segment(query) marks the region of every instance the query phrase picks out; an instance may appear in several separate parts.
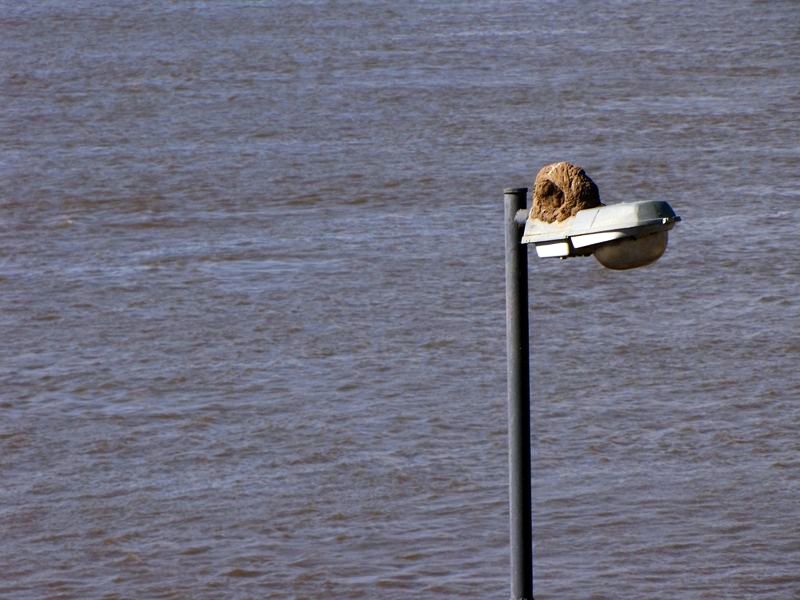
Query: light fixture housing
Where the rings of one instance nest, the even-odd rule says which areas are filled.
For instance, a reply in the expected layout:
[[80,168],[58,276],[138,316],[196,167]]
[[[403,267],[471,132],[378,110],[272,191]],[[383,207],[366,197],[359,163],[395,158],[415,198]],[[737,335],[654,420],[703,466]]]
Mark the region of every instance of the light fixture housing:
[[658,259],[665,251],[668,239],[668,232],[680,219],[667,202],[654,200],[625,203],[581,210],[572,217],[558,223],[547,223],[530,217],[526,220],[522,243],[535,245],[538,256],[566,258],[572,256],[584,256],[593,254],[603,266],[613,269],[629,269],[647,265]]

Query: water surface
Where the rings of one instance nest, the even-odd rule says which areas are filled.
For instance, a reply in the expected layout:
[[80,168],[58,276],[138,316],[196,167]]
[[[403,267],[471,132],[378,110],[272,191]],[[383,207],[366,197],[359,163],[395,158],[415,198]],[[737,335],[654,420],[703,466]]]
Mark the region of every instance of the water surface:
[[0,596],[15,598],[506,598],[509,594],[502,189],[530,184],[541,165],[561,159],[581,164],[598,184],[604,202],[663,198],[682,216],[664,258],[647,269],[620,273],[603,270],[593,259],[532,260],[534,569],[536,598],[795,598],[800,591],[797,499],[800,483],[797,223],[800,218],[798,119],[800,100],[800,6],[794,2],[521,2],[497,0],[390,3],[162,0],[148,3],[49,0],[0,4],[0,412]]

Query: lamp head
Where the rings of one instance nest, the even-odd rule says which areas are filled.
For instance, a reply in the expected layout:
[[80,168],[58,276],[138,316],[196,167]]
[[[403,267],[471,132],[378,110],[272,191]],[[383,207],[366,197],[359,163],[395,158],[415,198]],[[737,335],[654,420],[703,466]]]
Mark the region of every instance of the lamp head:
[[583,256],[593,254],[602,265],[612,269],[629,269],[647,265],[660,258],[667,246],[668,232],[680,219],[666,201],[640,201],[581,210],[562,222],[546,223],[537,219],[527,218],[521,243],[534,244],[539,257],[556,257]]

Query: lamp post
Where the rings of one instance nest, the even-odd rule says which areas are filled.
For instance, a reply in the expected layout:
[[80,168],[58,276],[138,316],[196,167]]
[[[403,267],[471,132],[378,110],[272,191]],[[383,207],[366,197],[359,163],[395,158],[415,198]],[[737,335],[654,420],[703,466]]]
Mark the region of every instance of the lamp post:
[[665,201],[641,201],[581,210],[561,223],[545,223],[527,217],[527,188],[506,188],[504,192],[505,238],[507,355],[508,365],[509,491],[512,600],[533,600],[532,555],[530,416],[530,368],[528,294],[527,244],[534,244],[539,257],[595,256],[600,263],[611,269],[628,269],[650,264],[662,256],[667,244],[667,233],[680,219]]

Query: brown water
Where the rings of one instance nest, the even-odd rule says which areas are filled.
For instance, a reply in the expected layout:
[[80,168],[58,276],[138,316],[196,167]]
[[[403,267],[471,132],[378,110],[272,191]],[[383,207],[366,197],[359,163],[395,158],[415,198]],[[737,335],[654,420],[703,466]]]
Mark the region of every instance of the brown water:
[[502,189],[530,184],[541,165],[563,159],[582,165],[599,186],[603,202],[664,198],[683,216],[665,256],[650,268],[620,273],[603,270],[593,259],[532,260],[534,569],[537,598],[800,598],[800,300],[797,223],[800,218],[800,5],[796,2],[387,2],[157,1],[0,1],[0,598],[507,598],[509,594]]

